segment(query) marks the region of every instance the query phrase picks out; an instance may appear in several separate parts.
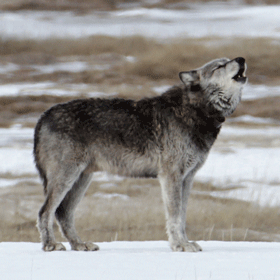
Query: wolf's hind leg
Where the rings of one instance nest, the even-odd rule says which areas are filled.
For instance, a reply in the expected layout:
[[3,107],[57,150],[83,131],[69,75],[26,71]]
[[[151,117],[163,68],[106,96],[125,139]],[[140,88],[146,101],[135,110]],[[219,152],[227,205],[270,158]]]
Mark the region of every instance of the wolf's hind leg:
[[99,247],[93,243],[89,242],[82,242],[78,235],[77,235],[74,223],[74,213],[77,206],[83,197],[90,183],[92,176],[92,174],[81,173],[80,177],[74,184],[71,190],[67,194],[63,200],[60,204],[55,213],[57,219],[60,225],[63,234],[67,238],[71,245],[72,250],[83,251],[95,251],[99,249]]
[[75,166],[74,168],[69,167],[64,170],[58,170],[55,172],[53,172],[51,177],[48,181],[46,188],[46,198],[44,203],[42,207],[39,212],[38,219],[38,228],[40,232],[41,238],[43,245],[43,250],[46,251],[63,250],[67,250],[62,243],[58,243],[56,242],[53,230],[53,223],[55,212],[57,208],[68,192],[72,187],[74,183],[77,179],[80,173],[80,169]]
[[62,250],[66,250],[66,249],[62,243],[56,243],[55,238],[53,230],[53,225],[54,213],[57,207],[64,197],[66,193],[68,190],[67,188],[63,189],[65,187],[61,186],[60,186],[58,191],[56,188],[51,188],[51,191],[48,192],[47,195],[45,202],[39,212],[38,221],[38,228],[40,232],[43,245],[43,250],[46,251]]

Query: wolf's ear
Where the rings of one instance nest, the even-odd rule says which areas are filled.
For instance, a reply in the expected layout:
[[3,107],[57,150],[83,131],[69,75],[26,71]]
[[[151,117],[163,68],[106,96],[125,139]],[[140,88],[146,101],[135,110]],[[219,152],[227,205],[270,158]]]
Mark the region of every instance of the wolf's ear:
[[199,75],[197,71],[196,70],[192,70],[192,71],[185,72],[181,72],[180,71],[179,76],[182,82],[186,85],[197,84],[199,81]]

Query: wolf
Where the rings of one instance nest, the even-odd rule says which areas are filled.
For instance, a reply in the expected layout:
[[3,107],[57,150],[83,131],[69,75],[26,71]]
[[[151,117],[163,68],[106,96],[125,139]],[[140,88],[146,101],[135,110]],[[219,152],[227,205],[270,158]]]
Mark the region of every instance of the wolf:
[[156,177],[160,180],[166,219],[166,230],[170,246],[173,251],[197,252],[203,249],[195,242],[189,242],[186,233],[186,207],[194,176],[205,161],[226,117],[233,113],[241,99],[242,90],[247,81],[245,74],[247,66],[244,58],[238,57],[231,60],[227,58],[216,59],[194,70],[178,73],[182,83],[171,88],[161,95],[150,98],[144,98],[138,101],[118,98],[107,99],[95,98],[74,100],[63,104],[57,104],[42,114],[35,128],[34,143],[34,153],[35,163],[44,186],[45,201],[39,212],[37,225],[40,233],[44,251],[65,250],[65,246],[61,243],[56,242],[53,230],[53,224],[55,217],[62,232],[69,242],[72,250],[85,251],[94,251],[99,249],[97,245],[91,242],[83,242],[76,233],[74,222],[75,209],[87,190],[94,172],[103,171],[129,177]]

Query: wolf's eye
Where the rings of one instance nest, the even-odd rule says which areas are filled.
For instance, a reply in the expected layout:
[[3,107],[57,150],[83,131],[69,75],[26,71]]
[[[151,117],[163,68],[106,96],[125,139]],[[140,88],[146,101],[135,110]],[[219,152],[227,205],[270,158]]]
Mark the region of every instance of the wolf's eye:
[[219,69],[224,67],[224,65],[220,65],[216,67],[216,69],[215,67],[213,71],[215,71]]

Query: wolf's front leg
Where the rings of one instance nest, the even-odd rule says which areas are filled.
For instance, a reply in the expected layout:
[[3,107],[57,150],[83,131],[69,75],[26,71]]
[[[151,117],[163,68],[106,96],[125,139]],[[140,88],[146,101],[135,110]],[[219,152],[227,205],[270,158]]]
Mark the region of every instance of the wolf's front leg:
[[189,242],[185,231],[186,225],[186,205],[190,187],[191,183],[184,181],[181,175],[177,174],[163,174],[159,176],[161,185],[163,201],[164,203],[166,219],[166,228],[169,242],[171,247],[173,251],[182,251],[195,252],[203,250],[198,244],[194,242]]

